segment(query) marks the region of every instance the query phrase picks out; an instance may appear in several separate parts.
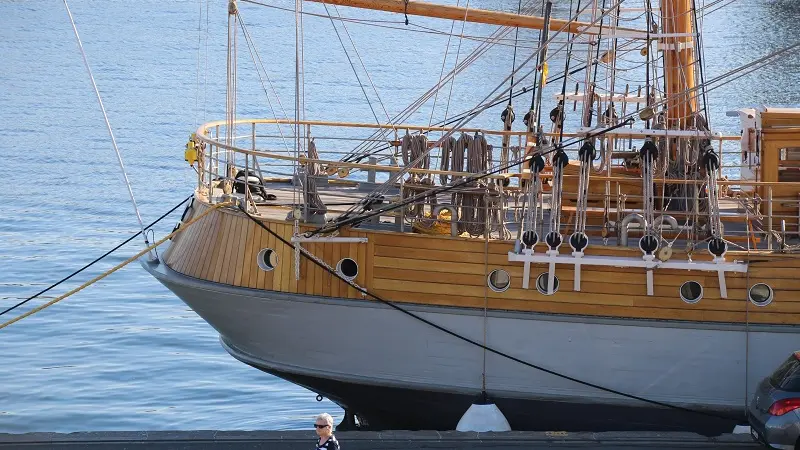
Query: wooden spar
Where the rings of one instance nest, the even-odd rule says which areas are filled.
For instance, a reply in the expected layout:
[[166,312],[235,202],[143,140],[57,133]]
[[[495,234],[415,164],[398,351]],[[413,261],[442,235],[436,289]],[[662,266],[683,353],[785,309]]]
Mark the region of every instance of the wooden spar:
[[676,37],[666,37],[661,40],[664,56],[664,69],[666,80],[666,94],[669,99],[667,106],[667,127],[673,129],[685,129],[689,123],[691,114],[697,111],[697,92],[686,93],[696,87],[694,39],[691,34],[695,32],[693,25],[691,0],[662,0],[661,4],[662,22],[662,28],[665,34],[675,33],[681,35]]
[[[352,7],[421,16],[495,25],[535,29],[542,29],[544,25],[544,17],[522,15],[504,12],[435,4],[418,1],[392,0],[306,0],[326,4]],[[551,19],[549,30],[554,31],[563,30],[573,34],[583,32],[589,35],[598,35],[598,27],[592,27],[590,23],[555,19]],[[643,36],[644,31],[626,28],[618,28],[618,30],[633,32]]]

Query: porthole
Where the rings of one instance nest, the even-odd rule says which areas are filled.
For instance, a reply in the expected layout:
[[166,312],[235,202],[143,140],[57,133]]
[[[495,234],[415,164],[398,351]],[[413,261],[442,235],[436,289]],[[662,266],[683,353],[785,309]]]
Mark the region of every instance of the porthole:
[[698,282],[694,281],[687,281],[682,284],[679,291],[680,296],[683,301],[689,304],[694,304],[698,302],[702,299],[703,293],[703,288]]
[[342,258],[338,263],[336,268],[336,272],[344,278],[348,280],[353,280],[358,274],[358,265],[353,259],[349,258]]
[[[545,295],[549,295],[548,292],[548,287],[549,273],[545,272],[540,274],[537,278],[536,283],[537,290],[541,293]],[[553,293],[557,292],[559,288],[559,281],[557,276],[554,276]]]
[[759,283],[752,286],[748,291],[748,297],[751,302],[755,305],[761,307],[769,305],[773,300],[774,296],[774,292],[772,288],[768,285],[763,283]]
[[277,266],[279,262],[279,258],[277,252],[269,248],[265,248],[260,251],[257,256],[257,261],[258,265],[262,270],[266,271],[270,271],[274,270]]
[[493,291],[498,292],[503,292],[507,290],[510,286],[510,277],[508,273],[504,270],[500,269],[496,269],[491,272],[488,277],[488,285]]

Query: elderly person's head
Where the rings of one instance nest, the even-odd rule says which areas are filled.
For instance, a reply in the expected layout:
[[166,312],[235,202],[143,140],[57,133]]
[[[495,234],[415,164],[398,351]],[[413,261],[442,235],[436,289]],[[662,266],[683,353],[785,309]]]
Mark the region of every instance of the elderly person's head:
[[315,420],[315,427],[317,434],[321,437],[325,438],[331,435],[333,431],[333,419],[331,415],[327,413],[322,413],[317,416]]

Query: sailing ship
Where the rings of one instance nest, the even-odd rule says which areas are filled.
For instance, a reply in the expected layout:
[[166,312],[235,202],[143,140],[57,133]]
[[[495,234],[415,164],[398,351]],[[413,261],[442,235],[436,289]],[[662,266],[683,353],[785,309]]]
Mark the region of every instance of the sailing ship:
[[[416,103],[390,120],[358,123],[305,119],[303,112],[302,33],[303,1],[296,1],[297,55],[295,117],[242,119],[236,116],[236,35],[248,36],[236,1],[229,2],[227,118],[199,126],[187,144],[185,158],[198,171],[194,196],[177,227],[215,208],[171,240],[168,249],[143,266],[219,332],[221,344],[235,359],[304,387],[343,406],[349,420],[371,428],[453,429],[466,408],[481,395],[489,396],[518,430],[725,430],[744,418],[745,405],[757,382],[800,343],[800,258],[791,243],[800,234],[800,109],[746,108],[728,114],[741,122],[741,136],[727,136],[709,129],[707,93],[742,71],[766,65],[786,54],[779,51],[724,76],[708,79],[703,71],[700,11],[692,0],[573,2],[566,18],[556,18],[551,2],[523,2],[510,13],[408,0],[324,0],[325,7],[345,6],[497,27]],[[518,58],[505,82],[472,109],[441,125],[404,122],[487,47],[502,41],[511,50],[518,29],[539,30],[537,46]],[[472,118],[499,104],[503,112],[497,130],[469,127]],[[614,78],[621,70],[642,80],[640,85]],[[286,176],[268,175],[289,165]]]

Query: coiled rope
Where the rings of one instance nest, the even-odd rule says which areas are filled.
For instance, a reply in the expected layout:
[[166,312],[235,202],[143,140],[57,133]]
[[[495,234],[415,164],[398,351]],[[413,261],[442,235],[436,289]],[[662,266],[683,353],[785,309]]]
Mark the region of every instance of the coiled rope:
[[[482,173],[472,175],[465,177],[459,177],[447,186],[434,187],[412,197],[405,198],[399,202],[389,204],[355,216],[347,216],[341,219],[304,233],[307,238],[315,235],[329,233],[339,229],[344,226],[362,222],[368,219],[405,206],[416,201],[450,191],[454,191],[458,188],[481,179],[491,176],[516,165],[530,161],[534,155],[527,155],[518,160],[512,161],[505,166],[501,165],[495,167]],[[634,122],[634,118],[628,118],[618,124],[596,132],[587,134],[585,138],[574,138],[562,144],[540,153],[541,157],[556,152],[572,144],[586,141],[605,134],[616,129],[630,125]],[[454,157],[454,164],[458,160]],[[454,166],[453,171],[457,170]]]
[[[430,154],[427,150],[428,144],[427,136],[423,134],[416,134],[412,135],[407,132],[403,137],[401,143],[401,151],[404,164],[415,168],[429,169],[431,160]],[[423,192],[428,189],[417,185],[430,186],[435,185],[430,174],[424,176],[414,173],[409,175],[405,183],[410,183],[417,186],[403,186],[402,198],[407,198],[421,192]],[[406,215],[412,218],[424,219],[424,201],[413,205],[406,211]],[[435,196],[426,199],[433,209],[436,204]]]
[[[443,141],[441,145],[440,164],[440,170],[449,172],[451,167],[451,158],[456,145],[456,139],[451,136],[449,138]],[[453,176],[446,174],[440,174],[440,181],[441,185],[446,185],[453,180]]]
[[[486,223],[487,205],[484,190],[487,184],[481,180],[477,180],[467,185],[472,192],[463,194],[461,205],[456,205],[461,207],[461,218],[465,224],[466,231],[472,236],[481,236],[486,230]],[[467,172],[474,173],[481,173],[487,170],[490,149],[484,135],[476,133],[474,137],[470,142],[467,151]]]

